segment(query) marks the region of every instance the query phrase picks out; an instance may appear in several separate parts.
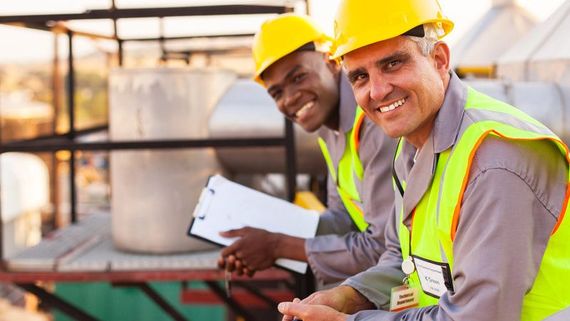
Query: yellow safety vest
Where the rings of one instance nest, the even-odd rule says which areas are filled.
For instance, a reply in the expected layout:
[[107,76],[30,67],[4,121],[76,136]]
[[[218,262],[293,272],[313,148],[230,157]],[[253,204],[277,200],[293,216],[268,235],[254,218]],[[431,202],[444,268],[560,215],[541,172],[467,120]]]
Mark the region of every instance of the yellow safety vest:
[[[403,223],[403,210],[401,213],[399,236],[404,261],[412,254],[435,262],[448,263],[452,272],[454,262],[453,243],[458,224],[463,194],[467,184],[472,160],[478,148],[486,137],[493,136],[515,140],[541,140],[553,142],[570,164],[570,156],[568,148],[560,139],[541,123],[516,108],[491,98],[469,88],[465,111],[474,122],[461,133],[455,146],[439,155],[432,183],[416,207],[413,214],[411,236],[410,231]],[[521,315],[521,321],[538,321],[570,306],[570,219],[563,219],[568,210],[569,189],[566,193],[565,200],[557,223],[550,237],[536,278],[530,291],[524,296]],[[420,306],[434,305],[438,303],[438,298],[428,295],[422,291],[417,271],[410,276],[410,285],[420,289]],[[570,182],[570,171],[566,179]],[[396,208],[403,208],[400,203]],[[398,158],[400,148],[396,154]]]
[[322,138],[318,138],[318,142],[328,167],[331,176],[337,188],[338,193],[352,220],[356,226],[361,232],[366,230],[369,224],[365,221],[361,204],[361,199],[357,189],[355,180],[357,179],[361,181],[364,173],[362,163],[359,157],[358,152],[360,137],[360,129],[365,117],[361,108],[357,106],[354,123],[350,131],[346,133],[346,140],[345,149],[338,165],[338,173],[334,166],[329,152],[325,142]]

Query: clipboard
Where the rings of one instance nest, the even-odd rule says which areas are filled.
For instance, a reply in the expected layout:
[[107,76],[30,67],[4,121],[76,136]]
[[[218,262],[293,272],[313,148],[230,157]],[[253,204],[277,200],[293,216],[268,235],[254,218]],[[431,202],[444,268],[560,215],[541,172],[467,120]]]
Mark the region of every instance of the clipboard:
[[[189,236],[222,246],[230,245],[239,238],[227,238],[220,236],[218,232],[249,226],[267,230],[271,232],[281,233],[303,238],[310,238],[315,236],[319,218],[319,212],[312,210],[308,210],[278,198],[263,193],[231,181],[218,174],[210,177],[200,196],[198,203],[194,209],[193,218],[187,233]],[[291,259],[279,258],[275,263],[279,266],[294,272],[302,274],[306,273],[308,263]]]

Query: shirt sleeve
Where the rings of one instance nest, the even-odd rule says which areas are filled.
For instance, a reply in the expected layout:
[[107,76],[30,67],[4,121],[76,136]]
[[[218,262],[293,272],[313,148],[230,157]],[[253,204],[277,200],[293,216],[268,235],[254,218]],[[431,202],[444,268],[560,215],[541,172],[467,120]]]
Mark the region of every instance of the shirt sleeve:
[[401,270],[402,256],[397,232],[399,219],[399,214],[393,209],[392,213],[386,226],[385,237],[386,250],[380,258],[378,264],[361,273],[349,278],[342,284],[351,286],[363,295],[379,309],[389,309],[391,289],[402,284],[405,275]]
[[[385,228],[393,206],[393,192],[391,184],[391,171],[392,159],[396,144],[394,140],[388,137],[376,126],[366,119],[363,125],[359,153],[363,166],[364,174],[360,191],[365,219],[370,226],[363,232],[358,231],[344,207],[338,196],[336,208],[342,207],[346,213],[344,217],[350,222],[351,232],[324,235],[320,235],[312,239],[308,239],[305,245],[308,261],[317,279],[324,283],[329,283],[342,281],[377,264],[379,258],[385,250],[384,237]],[[329,213],[337,212],[330,206]],[[338,195],[336,188],[333,195]]]
[[[559,152],[547,144],[531,143],[521,143],[513,149],[511,144],[497,142],[483,143],[471,169],[470,179],[464,195],[456,237],[453,248],[455,260],[453,275],[455,293],[448,292],[441,297],[438,305],[392,313],[385,311],[362,311],[350,317],[349,320],[413,320],[434,321],[461,320],[484,321],[489,320],[502,321],[519,320],[524,295],[530,290],[536,276],[550,233],[556,222],[564,198],[567,167]],[[379,305],[378,298],[356,288],[371,301]],[[500,149],[505,157],[492,158],[501,154]]]

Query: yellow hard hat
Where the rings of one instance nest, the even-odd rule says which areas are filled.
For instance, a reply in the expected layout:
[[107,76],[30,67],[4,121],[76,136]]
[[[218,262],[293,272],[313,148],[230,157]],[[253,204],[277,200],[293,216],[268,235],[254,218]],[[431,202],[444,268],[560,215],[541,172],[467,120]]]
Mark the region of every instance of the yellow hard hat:
[[291,53],[308,43],[313,42],[317,51],[328,52],[332,43],[332,38],[327,35],[318,27],[316,23],[307,16],[291,13],[285,13],[273,18],[266,20],[256,34],[254,38],[252,49],[253,58],[255,63],[255,69],[254,80],[263,85],[263,81],[260,76],[267,68],[278,60]]
[[421,25],[432,23],[438,25],[443,32],[438,35],[441,39],[453,29],[454,23],[443,15],[440,4],[437,0],[341,0],[334,23],[335,43],[335,49],[331,58],[336,59],[352,51],[373,43],[396,37],[403,34]]

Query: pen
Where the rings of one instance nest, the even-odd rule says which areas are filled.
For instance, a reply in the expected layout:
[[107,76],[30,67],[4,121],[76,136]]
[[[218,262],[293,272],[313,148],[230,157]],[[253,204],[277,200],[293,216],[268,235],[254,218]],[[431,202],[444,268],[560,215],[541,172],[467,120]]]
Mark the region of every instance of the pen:
[[230,298],[231,296],[231,283],[230,285],[231,279],[231,272],[227,270],[223,270],[225,271],[224,279],[225,285],[225,289],[227,298]]

